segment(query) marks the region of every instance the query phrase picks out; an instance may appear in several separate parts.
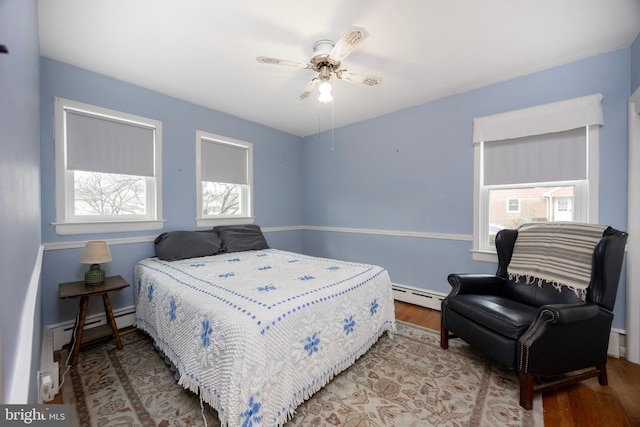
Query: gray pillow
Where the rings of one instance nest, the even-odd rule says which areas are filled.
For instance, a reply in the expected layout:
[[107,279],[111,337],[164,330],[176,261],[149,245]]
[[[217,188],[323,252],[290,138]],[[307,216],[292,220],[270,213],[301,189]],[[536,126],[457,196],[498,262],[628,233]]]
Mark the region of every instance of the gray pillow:
[[269,247],[260,227],[254,224],[219,226],[214,227],[214,231],[218,232],[222,240],[222,252],[235,252],[264,249],[268,249]]
[[171,261],[213,255],[219,253],[221,248],[221,239],[217,232],[210,230],[204,231],[177,231],[167,232],[160,235],[154,240],[156,256],[163,260]]

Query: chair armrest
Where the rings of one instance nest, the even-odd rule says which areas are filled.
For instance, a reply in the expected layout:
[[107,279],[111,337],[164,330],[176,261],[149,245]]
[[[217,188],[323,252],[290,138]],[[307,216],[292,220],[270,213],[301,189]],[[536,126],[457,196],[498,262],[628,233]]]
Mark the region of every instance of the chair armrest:
[[586,304],[559,304],[547,305],[540,307],[536,315],[536,319],[539,319],[551,324],[566,324],[583,321],[596,317],[599,313],[601,309],[598,305],[585,303]]
[[466,294],[481,294],[486,295],[497,294],[503,286],[505,282],[504,278],[495,275],[487,274],[449,274],[448,279],[449,284],[452,286],[452,290],[449,295]]
[[[520,337],[517,364],[520,372],[551,376],[561,373],[606,363],[609,335],[613,316],[612,312],[596,304],[586,303],[574,305],[568,304],[547,305],[539,308],[534,322],[526,332]],[[564,356],[560,358],[549,358],[550,353]]]

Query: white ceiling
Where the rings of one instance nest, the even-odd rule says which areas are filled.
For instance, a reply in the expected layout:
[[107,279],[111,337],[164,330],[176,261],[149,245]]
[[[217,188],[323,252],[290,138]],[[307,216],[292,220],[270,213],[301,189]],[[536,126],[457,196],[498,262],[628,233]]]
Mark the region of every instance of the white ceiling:
[[382,85],[367,87],[339,80],[335,81],[333,111],[335,127],[342,126],[602,53],[629,46],[640,31],[640,0],[326,0],[317,2],[291,0],[39,0],[40,49],[43,56],[90,70],[193,103],[300,136],[306,136],[331,127],[331,107],[320,107],[315,94],[303,102],[297,98],[315,73],[311,70],[257,63],[256,56],[266,56],[305,62],[310,60],[315,42],[321,39],[337,40],[350,24],[363,26],[370,34],[342,64],[351,71],[383,77]]

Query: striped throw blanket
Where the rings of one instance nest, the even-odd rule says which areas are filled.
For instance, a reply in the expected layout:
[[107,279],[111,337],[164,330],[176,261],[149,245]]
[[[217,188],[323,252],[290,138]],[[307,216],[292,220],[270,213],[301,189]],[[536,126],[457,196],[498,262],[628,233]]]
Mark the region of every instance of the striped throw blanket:
[[513,251],[512,258],[507,270],[511,280],[518,280],[522,277],[526,277],[526,283],[542,285],[544,281],[549,282],[560,292],[563,286],[569,288],[584,301],[591,276],[593,253],[604,232],[608,227],[603,225],[566,222],[556,222],[554,223],[537,223],[525,224],[520,227]]

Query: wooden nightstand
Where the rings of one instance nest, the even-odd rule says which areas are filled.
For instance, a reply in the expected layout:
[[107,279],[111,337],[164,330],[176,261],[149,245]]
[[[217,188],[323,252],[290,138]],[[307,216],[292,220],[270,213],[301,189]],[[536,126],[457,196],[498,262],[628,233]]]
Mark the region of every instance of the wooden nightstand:
[[[79,310],[71,341],[68,348],[73,351],[72,365],[77,364],[78,355],[81,343],[86,342],[110,335],[114,335],[119,349],[123,348],[119,335],[116,323],[113,315],[108,292],[119,291],[130,285],[120,276],[111,276],[105,278],[104,282],[97,284],[88,285],[81,281],[63,283],[59,284],[59,296],[61,299],[70,298],[80,298]],[[83,330],[90,296],[91,297],[96,297],[102,296],[105,312],[107,319],[107,324],[92,328],[85,331]]]

